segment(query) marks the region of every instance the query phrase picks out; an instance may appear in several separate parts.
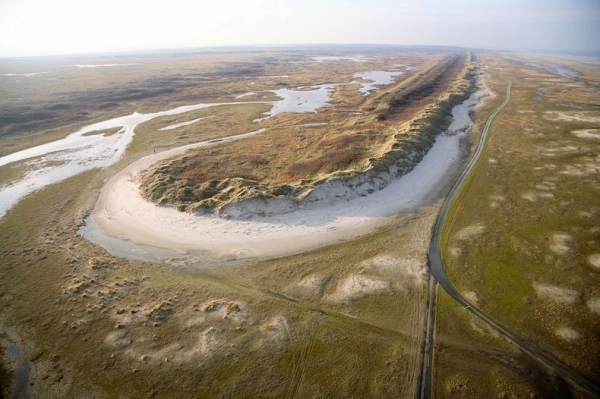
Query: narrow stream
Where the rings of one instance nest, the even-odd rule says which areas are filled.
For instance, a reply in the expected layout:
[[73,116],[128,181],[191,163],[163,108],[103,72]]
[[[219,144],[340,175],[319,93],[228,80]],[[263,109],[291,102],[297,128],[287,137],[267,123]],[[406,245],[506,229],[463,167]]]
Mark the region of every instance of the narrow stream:
[[2,346],[14,365],[12,378],[13,377],[11,394],[10,399],[23,399],[27,398],[27,391],[29,382],[29,378],[32,366],[31,362],[27,359],[21,348],[14,343],[18,341],[17,339],[16,332],[11,328],[7,328],[6,331],[8,338],[2,340]]
[[[63,139],[17,152],[0,158],[0,167],[18,162],[29,171],[19,180],[0,187],[0,218],[23,197],[48,185],[56,183],[94,168],[105,168],[117,162],[123,156],[128,145],[135,135],[135,128],[140,124],[162,116],[178,115],[197,110],[214,107],[263,103],[272,105],[272,109],[259,120],[267,119],[284,112],[297,113],[315,112],[317,108],[327,105],[331,94],[337,84],[330,84],[313,87],[309,89],[303,88],[297,90],[289,89],[273,90],[282,100],[270,102],[203,103],[179,107],[160,112],[145,114],[136,112],[130,115],[115,118],[86,126]],[[110,135],[87,135],[91,132],[106,130],[116,128],[122,128],[118,133]],[[168,127],[175,128],[197,122],[197,119]]]
[[[0,158],[0,167],[11,163],[28,170],[22,178],[0,187],[0,219],[11,208],[25,196],[42,188],[95,168],[106,168],[121,159],[135,134],[135,128],[140,124],[162,116],[178,115],[197,110],[214,107],[250,104],[269,104],[273,107],[254,122],[259,122],[281,113],[314,113],[318,108],[328,105],[332,93],[336,87],[348,83],[333,83],[292,89],[269,90],[280,97],[279,101],[258,102],[202,103],[179,107],[154,113],[144,114],[137,112],[86,126],[60,140],[23,150]],[[361,90],[365,95],[377,85],[389,84],[393,82],[392,76],[396,76],[402,72],[369,71],[356,75],[373,83],[363,83]],[[164,130],[177,128],[199,122],[203,117],[166,127]],[[90,133],[117,128],[121,128],[116,134],[108,135]],[[243,97],[246,93],[235,98]]]
[[[257,215],[243,220],[222,218],[214,215],[201,216],[183,213],[170,208],[159,207],[142,199],[139,195],[137,187],[130,177],[140,168],[136,163],[145,163],[143,158],[123,170],[108,183],[101,195],[103,205],[97,206],[80,231],[87,238],[117,256],[162,263],[177,263],[177,258],[186,258],[193,262],[195,258],[217,262],[227,260],[279,256],[302,251],[368,232],[368,228],[383,222],[398,212],[411,212],[436,200],[444,189],[448,180],[458,169],[463,151],[460,141],[467,137],[472,123],[468,113],[479,101],[481,91],[453,109],[454,120],[447,134],[439,136],[432,147],[421,161],[412,171],[400,178],[391,181],[387,187],[364,196],[356,196],[352,199],[343,197],[347,192],[345,188],[334,185],[323,195],[325,199],[321,205],[266,217]],[[339,198],[330,203],[326,198]]]

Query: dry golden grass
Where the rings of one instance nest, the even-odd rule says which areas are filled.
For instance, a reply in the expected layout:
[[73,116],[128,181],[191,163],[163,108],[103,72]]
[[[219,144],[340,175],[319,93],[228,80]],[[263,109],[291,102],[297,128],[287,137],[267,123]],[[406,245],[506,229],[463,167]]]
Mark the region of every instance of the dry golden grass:
[[[76,229],[91,208],[105,179],[131,160],[148,151],[254,130],[251,120],[264,110],[257,105],[200,111],[186,115],[186,120],[215,115],[175,132],[157,130],[180,120],[162,118],[140,127],[125,160],[105,171],[92,171],[47,188],[24,199],[0,221],[0,318],[2,325],[15,327],[27,359],[35,365],[30,377],[29,394],[47,397],[327,397],[414,397],[424,313],[424,266],[435,207],[391,221],[388,227],[372,235],[305,254],[267,261],[208,268],[175,268],[116,258],[76,234]],[[554,321],[597,321],[597,284],[589,260],[594,252],[593,230],[598,214],[594,206],[565,208],[574,204],[590,204],[585,193],[559,210],[562,220],[579,220],[578,226],[553,229],[531,245],[523,229],[517,237],[508,229],[517,223],[506,218],[533,214],[537,222],[554,219],[552,208],[537,216],[534,211],[547,205],[539,201],[526,210],[516,208],[511,185],[500,190],[486,190],[470,210],[489,208],[497,217],[476,235],[470,229],[458,239],[462,256],[485,256],[503,242],[517,250],[524,261],[540,247],[553,261],[522,273],[516,267],[487,282],[524,281],[539,272],[552,279],[538,282],[577,290],[574,310],[570,303],[547,304],[548,298],[537,298],[533,284],[526,307],[518,307],[527,320],[541,320],[541,340],[555,348],[555,341],[544,339],[555,331]],[[280,116],[264,123],[270,128],[240,160],[255,177],[288,181],[328,173],[328,167],[346,164],[345,154],[317,169],[310,163],[330,151],[351,153],[353,158],[367,162],[374,145],[381,149],[395,132],[391,125],[414,111],[381,120],[375,112],[389,104],[393,90],[374,95],[373,102],[363,105],[354,85],[340,87],[334,95],[334,111],[324,110],[316,114]],[[527,375],[536,369],[462,309],[442,297],[438,311],[438,351],[436,355],[436,394],[442,397],[519,397],[547,392]],[[245,79],[219,78],[218,88],[198,88],[196,99],[177,95],[139,101],[145,112],[163,110],[167,102],[179,105],[212,99],[229,100],[253,86],[287,82],[291,87],[318,82],[318,75],[334,81],[336,74],[351,74],[356,65],[316,65],[315,72],[305,73],[302,64],[287,64],[291,56],[263,73],[274,76],[290,74],[291,78]],[[488,157],[482,176],[498,184],[493,167],[531,154],[520,140],[549,148],[536,130],[526,131],[530,109],[515,108],[509,113],[517,125],[499,124],[507,139],[493,144],[508,152]],[[501,316],[510,290],[480,287],[481,263],[466,261],[452,278],[484,307]],[[538,181],[527,183],[527,190],[554,192],[582,187],[544,179],[548,173],[573,165],[579,173],[596,160],[575,152],[543,157]],[[225,164],[236,163],[235,151],[244,154],[241,141],[214,156]],[[587,338],[557,348],[577,354],[596,350]],[[225,60],[251,62],[255,55],[223,56],[207,60],[206,71]],[[395,56],[386,55],[365,65],[365,69],[383,69]],[[187,75],[202,70],[200,60],[183,59]],[[457,232],[483,221],[478,215],[456,223]],[[161,69],[177,70],[171,58],[153,63],[157,75]],[[498,90],[505,87],[500,74],[487,77],[487,82]],[[432,65],[438,56],[415,55],[416,63]],[[553,238],[568,235],[573,241],[560,239],[560,255],[552,250]],[[290,126],[313,122],[329,122],[327,126],[302,128]],[[579,178],[595,190],[598,183],[588,174]],[[494,105],[490,103],[477,119],[480,125]],[[545,95],[564,101],[564,93],[558,90]],[[491,231],[503,235],[500,243],[487,236]],[[291,161],[286,163],[271,154],[285,154]],[[585,266],[586,276],[568,265]],[[368,114],[347,116],[350,110],[361,110]],[[206,169],[217,180],[219,169]],[[557,133],[575,139],[568,129]],[[117,76],[107,72],[104,84]],[[581,80],[593,81],[595,75],[585,75]],[[583,102],[574,95],[567,102]],[[571,338],[569,329],[557,330]],[[585,151],[595,151],[587,141]],[[523,91],[521,99],[533,94]],[[515,192],[522,192],[515,181]]]
[[[430,58],[393,86],[361,100],[354,107],[362,110],[361,115],[349,115],[345,106],[356,100],[354,95],[344,99],[348,89],[336,90],[332,106],[320,109],[313,115],[281,114],[259,125],[268,129],[265,133],[248,139],[190,151],[173,159],[161,162],[144,174],[141,181],[143,195],[154,201],[188,210],[221,207],[229,203],[253,198],[257,195],[271,197],[299,192],[322,180],[342,174],[348,176],[374,169],[385,170],[398,160],[415,151],[423,154],[433,143],[435,134],[443,131],[447,123],[452,105],[464,98],[471,88],[469,79],[466,75],[467,65],[465,56],[449,55],[442,59]],[[301,126],[315,122],[327,122],[325,126]]]
[[[23,199],[0,220],[0,318],[2,327],[13,326],[25,359],[34,364],[26,387],[30,396],[46,397],[276,397],[359,396],[368,397],[413,396],[420,344],[424,293],[416,278],[422,275],[433,209],[391,222],[390,227],[371,236],[294,257],[208,269],[201,267],[176,268],[116,258],[75,233],[92,208],[105,179],[141,154],[159,148],[231,134],[228,130],[247,130],[251,116],[262,113],[262,108],[237,107],[214,110],[216,116],[181,129],[180,135],[156,129],[180,121],[160,119],[139,127],[138,135],[122,162],[107,169],[91,171],[47,187]],[[328,299],[349,276],[359,274],[363,270],[373,279],[388,281],[389,291],[346,297],[341,302]],[[330,275],[321,293],[294,290],[309,274]],[[146,102],[147,110],[165,109],[164,97]],[[332,75],[349,66],[336,68],[318,64],[318,68]],[[231,93],[240,93],[245,81],[231,85]],[[326,146],[339,145],[341,139],[334,135]],[[297,121],[320,121],[321,113]],[[284,75],[283,63],[269,74]],[[293,85],[313,78],[297,77]],[[162,66],[175,69],[167,59]],[[190,114],[190,119],[211,115]],[[378,60],[365,68],[377,68]],[[393,268],[397,261],[404,269]]]
[[[296,392],[299,396],[358,394],[369,397],[412,396],[415,382],[414,367],[418,360],[423,312],[424,286],[416,279],[423,271],[430,228],[435,213],[433,209],[393,221],[389,227],[367,238],[284,259],[209,268],[175,268],[116,258],[74,233],[78,224],[93,205],[96,194],[109,171],[92,171],[47,188],[23,200],[0,221],[1,304],[3,325],[17,327],[25,357],[35,363],[28,392],[46,397],[145,397],[200,396],[204,397],[262,395],[280,397]],[[373,295],[352,296],[341,302],[328,299],[348,277],[362,272],[374,279],[387,281],[390,290]],[[301,293],[293,289],[309,274],[330,275],[321,293]]]

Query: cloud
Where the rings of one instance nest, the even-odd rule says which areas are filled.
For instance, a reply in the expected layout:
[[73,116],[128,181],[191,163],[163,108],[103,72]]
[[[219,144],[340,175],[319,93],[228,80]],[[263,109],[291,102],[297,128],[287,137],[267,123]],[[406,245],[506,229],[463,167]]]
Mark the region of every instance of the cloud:
[[0,55],[16,55],[103,51],[169,47],[252,44],[313,43],[366,43],[433,44],[487,47],[573,48],[600,49],[600,44],[594,37],[600,37],[600,2],[591,0],[406,0],[401,2],[394,0],[289,0],[285,2],[274,0],[234,0],[204,1],[172,0],[167,1],[117,0],[92,1],[68,0],[2,0],[0,4]]

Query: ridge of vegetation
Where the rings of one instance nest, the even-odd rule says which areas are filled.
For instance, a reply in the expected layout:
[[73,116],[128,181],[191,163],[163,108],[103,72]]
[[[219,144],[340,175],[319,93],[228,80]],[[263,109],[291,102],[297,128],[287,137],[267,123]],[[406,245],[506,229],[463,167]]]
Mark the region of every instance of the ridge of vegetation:
[[[281,213],[302,207],[304,202],[315,200],[314,190],[326,184],[337,184],[349,189],[353,197],[366,194],[385,187],[391,180],[409,172],[418,164],[434,143],[437,135],[447,130],[452,120],[452,108],[467,99],[475,89],[475,70],[468,62],[466,54],[452,54],[431,67],[405,80],[388,91],[364,101],[362,108],[368,112],[360,117],[347,117],[322,128],[286,131],[276,128],[262,134],[263,138],[250,138],[241,143],[230,143],[188,152],[184,155],[158,163],[140,176],[142,197],[161,205],[172,206],[181,211],[200,213],[226,210],[248,201],[266,202],[273,200],[285,201],[289,206],[279,207],[276,213]],[[296,159],[274,161],[282,146],[297,145]]]

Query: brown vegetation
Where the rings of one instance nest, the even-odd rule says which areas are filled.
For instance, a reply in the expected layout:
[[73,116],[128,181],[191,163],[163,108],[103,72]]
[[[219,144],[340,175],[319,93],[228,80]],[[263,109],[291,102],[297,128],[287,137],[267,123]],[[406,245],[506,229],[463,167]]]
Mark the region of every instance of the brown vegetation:
[[[308,190],[326,180],[351,178],[359,173],[371,171],[387,173],[392,165],[397,167],[397,176],[409,172],[433,144],[436,135],[445,130],[449,124],[452,107],[467,98],[473,88],[474,78],[464,54],[451,54],[434,63],[428,63],[388,90],[362,99],[357,106],[364,111],[360,116],[340,112],[339,105],[322,109],[312,118],[330,121],[326,126],[301,127],[296,121],[306,122],[306,116],[284,114],[267,121],[268,132],[242,141],[190,151],[183,156],[161,162],[143,175],[141,179],[142,192],[145,197],[160,204],[173,206],[180,210],[195,211],[221,207],[228,204],[253,198],[287,197],[296,200]],[[335,101],[341,101],[339,93]]]
[[[424,315],[425,292],[419,282],[437,207],[392,219],[390,227],[366,237],[293,257],[206,267],[201,256],[189,258],[188,267],[167,266],[117,258],[76,233],[91,209],[104,182],[121,167],[157,144],[142,140],[139,151],[127,154],[122,163],[106,169],[90,171],[39,191],[23,199],[0,220],[0,320],[3,328],[11,325],[22,340],[17,343],[32,366],[23,395],[48,398],[149,397],[414,397]],[[440,300],[437,331],[448,335],[437,343],[435,379],[439,382],[438,396],[512,397],[549,396],[529,383],[532,369],[495,337],[483,337],[484,343],[460,338],[480,338],[482,333],[469,327],[467,311],[457,306],[448,311],[448,301]],[[269,140],[277,137],[277,122],[331,121],[330,126],[295,130],[290,136],[302,143],[315,134],[314,146],[343,146],[343,135],[324,133],[338,128],[364,127],[365,131],[378,131],[381,122],[361,115],[337,126],[333,112],[300,117],[290,116],[270,121]],[[390,282],[391,290],[344,301],[328,301],[337,288],[349,275],[365,275]],[[582,300],[590,309],[589,319],[598,320],[598,296],[595,288],[583,291]],[[590,230],[598,224],[596,204],[588,209],[573,209],[589,219]],[[497,217],[502,218],[516,210],[505,188],[505,201],[494,191],[498,207],[513,206]],[[258,158],[249,158],[258,175],[263,157],[273,169],[277,159],[256,151]],[[0,385],[10,385],[9,362],[1,358]],[[472,283],[482,279],[468,271],[479,264],[461,263],[461,270]],[[578,231],[569,232],[576,238],[574,249],[593,247],[594,242],[579,240]],[[315,78],[307,74],[289,81],[294,88]],[[506,240],[509,245],[529,249],[517,236]],[[330,74],[341,74],[342,67],[320,66]],[[539,269],[544,273],[569,264],[556,263]],[[166,58],[163,67],[172,64],[190,74],[182,64]],[[380,143],[380,136],[365,138],[364,144]],[[482,304],[496,301],[478,291]],[[468,239],[477,240],[496,227],[486,224],[490,229]],[[191,134],[176,145],[202,136]],[[284,70],[269,70],[268,75],[281,75]],[[565,283],[571,278],[570,269],[562,277]],[[300,144],[289,151],[298,156]],[[170,145],[166,139],[157,148]],[[574,354],[587,353],[578,347]],[[458,229],[474,224],[470,220]],[[139,128],[140,137],[148,132]]]

